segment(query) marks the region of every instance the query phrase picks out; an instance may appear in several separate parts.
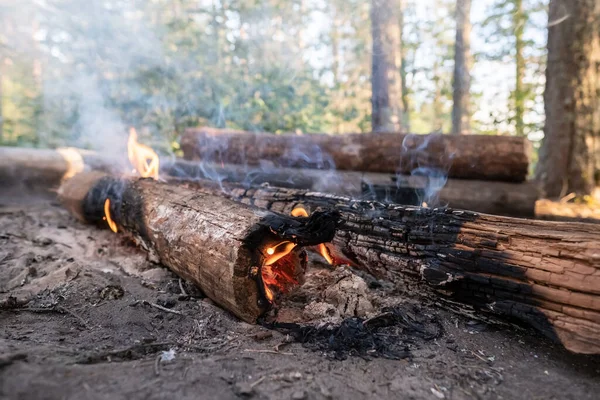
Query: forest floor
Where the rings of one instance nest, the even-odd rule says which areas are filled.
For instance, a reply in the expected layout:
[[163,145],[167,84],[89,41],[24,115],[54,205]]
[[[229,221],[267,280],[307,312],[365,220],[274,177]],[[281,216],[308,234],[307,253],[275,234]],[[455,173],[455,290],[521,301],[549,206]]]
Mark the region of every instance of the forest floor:
[[121,235],[79,223],[49,197],[13,195],[4,193],[0,198],[0,399],[232,399],[240,397],[262,399],[471,399],[596,399],[600,390],[600,357],[573,355],[530,330],[495,326],[468,319],[430,305],[419,305],[418,312],[440,321],[443,328],[441,336],[428,340],[416,340],[410,344],[410,354],[398,360],[349,353],[343,357],[331,357],[331,353],[290,342],[285,334],[241,322],[206,299],[167,270],[146,260],[144,253],[132,245]]

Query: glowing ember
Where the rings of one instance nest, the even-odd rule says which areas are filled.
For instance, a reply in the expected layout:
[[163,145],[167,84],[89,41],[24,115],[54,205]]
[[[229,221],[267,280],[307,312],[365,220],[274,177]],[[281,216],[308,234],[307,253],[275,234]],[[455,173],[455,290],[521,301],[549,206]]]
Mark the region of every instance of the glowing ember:
[[[325,258],[327,262],[331,265],[333,264],[333,260],[325,244],[322,243],[317,246],[321,255]],[[295,217],[308,217],[309,215],[307,211],[302,207],[298,206],[291,211],[291,215]]]
[[104,205],[104,209],[105,217],[102,218],[107,221],[108,225],[112,231],[116,233],[118,231],[116,223],[113,221],[110,212],[110,200],[108,197],[105,201]]
[[159,176],[159,159],[157,154],[148,146],[138,143],[137,139],[138,137],[136,130],[134,128],[130,128],[130,132],[128,142],[128,157],[130,162],[136,171],[144,178],[150,177],[157,180]]

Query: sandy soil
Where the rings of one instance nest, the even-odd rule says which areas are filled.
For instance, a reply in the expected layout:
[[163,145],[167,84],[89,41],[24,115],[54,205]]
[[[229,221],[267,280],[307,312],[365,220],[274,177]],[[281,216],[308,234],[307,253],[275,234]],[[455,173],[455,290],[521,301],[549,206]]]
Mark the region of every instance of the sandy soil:
[[442,323],[443,331],[435,339],[406,340],[407,355],[395,360],[350,351],[339,357],[326,348],[293,343],[284,333],[240,322],[165,269],[146,260],[145,254],[133,246],[121,235],[79,223],[49,197],[1,194],[0,188],[0,399],[226,399],[239,397],[262,399],[460,399],[596,399],[600,390],[600,357],[574,356],[530,330],[489,325],[461,317],[430,305],[418,305],[414,311]]

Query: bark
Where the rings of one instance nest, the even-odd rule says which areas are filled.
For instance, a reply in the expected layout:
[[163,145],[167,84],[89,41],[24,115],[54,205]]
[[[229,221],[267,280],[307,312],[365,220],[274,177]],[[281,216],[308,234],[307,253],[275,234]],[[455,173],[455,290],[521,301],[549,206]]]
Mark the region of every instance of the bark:
[[452,133],[458,135],[466,133],[470,131],[470,83],[471,79],[470,72],[471,62],[470,45],[471,23],[470,18],[471,0],[457,0],[456,7],[456,34],[454,64],[453,87]]
[[110,216],[120,230],[129,234],[156,259],[180,276],[198,285],[208,297],[243,320],[249,322],[254,322],[267,311],[271,303],[265,296],[264,273],[268,255],[266,249],[285,240],[297,245],[290,253],[272,266],[271,270],[286,272],[291,279],[300,281],[306,267],[306,258],[302,253],[301,247],[315,245],[332,239],[337,215],[323,213],[304,220],[260,210],[222,197],[191,191],[183,187],[170,185],[147,179],[117,179],[95,172],[79,174],[65,182],[59,190],[59,196],[66,208],[85,222],[107,224],[103,220],[106,199],[110,199]]
[[525,60],[524,55],[525,43],[524,34],[527,18],[524,13],[522,0],[515,0],[514,5],[514,10],[512,14],[515,39],[515,57],[516,61],[515,66],[515,89],[513,94],[515,110],[515,126],[517,136],[525,136],[525,131],[524,117],[525,111],[525,100],[526,94],[524,86],[525,70]]
[[600,136],[599,66],[600,59],[600,3],[594,0],[551,0],[549,11],[548,50],[548,65],[546,73],[545,106],[546,117],[545,136],[541,147],[537,175],[548,198],[553,199],[572,193],[583,195],[591,193],[594,186],[595,160],[596,154],[594,146]]
[[186,159],[218,163],[229,163],[247,165],[258,165],[271,164],[275,166],[391,173],[412,174],[434,170],[437,175],[447,174],[449,178],[492,180],[516,182],[524,182],[527,176],[532,145],[525,138],[501,136],[471,135],[467,136],[394,134],[390,133],[331,135],[278,135],[202,128],[187,130],[182,137],[181,145]]
[[[409,295],[421,294],[435,297],[441,295],[475,307],[479,311],[518,319],[534,327],[549,337],[559,341],[572,352],[600,354],[600,227],[590,224],[538,221],[500,217],[447,209],[427,209],[364,201],[353,201],[347,198],[298,190],[269,188],[249,189],[235,188],[226,194],[241,202],[278,212],[288,213],[300,203],[312,210],[323,208],[338,211],[341,216],[341,223],[329,248],[333,255],[340,251],[342,256],[355,262],[356,266],[379,278],[404,285]],[[215,190],[205,186],[199,190]]]
[[390,132],[397,131],[401,128],[402,114],[401,108],[402,100],[400,68],[401,64],[400,50],[401,52],[399,21],[398,14],[400,5],[398,0],[371,0],[372,55],[372,131],[377,132]]

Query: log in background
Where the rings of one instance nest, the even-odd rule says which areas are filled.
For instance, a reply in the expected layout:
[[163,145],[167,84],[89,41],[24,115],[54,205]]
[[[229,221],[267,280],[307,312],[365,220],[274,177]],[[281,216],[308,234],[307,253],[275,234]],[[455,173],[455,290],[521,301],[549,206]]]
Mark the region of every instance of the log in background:
[[280,135],[222,130],[206,128],[194,129],[187,129],[180,141],[186,159],[249,165],[258,165],[267,161],[275,166],[409,174],[424,168],[440,171],[452,178],[525,182],[528,172],[532,145],[525,138],[504,136],[470,135],[444,135],[438,134],[422,135],[387,133],[332,135],[316,134],[296,135],[290,134]]
[[[247,166],[232,164],[219,164],[204,162],[192,162],[171,158],[160,158],[160,176],[165,179],[173,177],[183,179],[208,179],[220,182],[239,183],[247,187],[268,183],[272,186],[301,189],[338,194],[359,199],[386,201],[402,204],[419,205],[424,201],[433,206],[441,205],[491,214],[524,217],[534,217],[535,204],[539,195],[537,186],[532,182],[520,183],[434,178],[423,176],[410,176],[394,174],[335,170],[326,171],[313,169],[285,168],[263,168],[259,166]],[[98,170],[117,174],[131,171],[125,159],[112,158],[94,152],[71,148],[55,150],[44,149],[6,148],[0,147],[0,186],[7,183],[38,190],[57,188],[63,179],[76,172]]]

